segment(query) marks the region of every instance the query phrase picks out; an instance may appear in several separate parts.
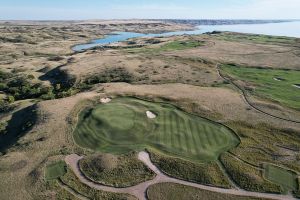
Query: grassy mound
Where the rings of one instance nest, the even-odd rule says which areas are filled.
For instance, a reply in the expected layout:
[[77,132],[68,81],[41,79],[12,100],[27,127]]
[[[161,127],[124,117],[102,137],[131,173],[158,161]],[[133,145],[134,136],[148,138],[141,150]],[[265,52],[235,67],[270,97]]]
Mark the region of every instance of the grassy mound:
[[222,171],[216,161],[201,163],[197,163],[186,161],[182,159],[171,157],[158,153],[154,151],[150,151],[151,159],[156,166],[166,174],[176,178],[206,185],[211,185],[224,188],[232,188],[226,176]]
[[155,174],[140,161],[137,159],[137,155],[135,153],[131,153],[126,155],[118,156],[107,154],[93,155],[80,160],[79,166],[83,174],[94,181],[98,182],[105,185],[117,187],[126,187],[136,185],[140,183],[148,180],[154,177]]
[[51,180],[56,179],[62,176],[66,173],[66,163],[64,161],[60,161],[58,162],[57,162],[47,166],[46,168],[46,172],[45,174],[46,180]]
[[182,185],[170,183],[159,183],[161,184],[156,184],[149,187],[147,191],[147,196],[149,200],[183,200],[181,199],[196,200],[202,199],[209,200],[233,200],[231,199],[238,200],[263,200],[262,198],[258,198],[242,196],[231,195],[229,194],[225,194],[204,190]]
[[[222,125],[197,116],[186,113],[172,105],[163,103],[156,103],[148,102],[132,98],[118,98],[107,104],[101,104],[92,109],[87,109],[80,113],[78,123],[74,133],[74,138],[77,144],[83,147],[102,152],[120,154],[127,153],[133,150],[139,151],[146,148],[153,148],[162,152],[192,160],[216,160],[221,153],[235,147],[240,141],[231,130]],[[154,120],[146,117],[146,111],[151,111],[157,116]]]
[[285,192],[292,191],[297,191],[298,187],[297,182],[297,174],[293,172],[283,168],[271,164],[267,164],[263,167],[265,168],[264,173],[264,177],[272,182],[273,182],[281,186]]
[[290,70],[284,70],[266,69],[247,67],[241,67],[230,65],[223,65],[222,70],[234,78],[245,82],[249,85],[250,84],[254,89],[247,89],[253,94],[258,96],[267,98],[271,100],[276,101],[286,106],[293,108],[300,109],[300,89],[295,87],[295,85],[300,84],[300,71]]

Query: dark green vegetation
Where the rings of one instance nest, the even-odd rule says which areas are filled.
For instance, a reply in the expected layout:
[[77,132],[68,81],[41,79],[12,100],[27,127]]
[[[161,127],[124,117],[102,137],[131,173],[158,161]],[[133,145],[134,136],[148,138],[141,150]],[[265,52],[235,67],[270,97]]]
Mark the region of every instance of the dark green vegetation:
[[20,100],[34,98],[42,98],[47,96],[51,93],[52,93],[53,88],[47,87],[42,84],[43,83],[38,83],[33,81],[34,77],[30,75],[18,74],[16,74],[5,72],[0,71],[0,91],[14,98],[7,98],[7,100],[11,103],[15,100]]
[[183,41],[172,41],[161,45],[161,46],[153,48],[142,47],[140,48],[135,48],[128,50],[126,50],[130,53],[135,53],[137,52],[151,54],[156,54],[161,52],[165,52],[172,51],[189,49],[199,47],[204,45],[205,43],[204,41],[194,40],[187,40]]
[[131,153],[125,155],[117,156],[109,154],[105,154],[93,155],[85,158],[80,161],[79,165],[82,172],[85,176],[94,181],[105,185],[117,187],[126,187],[136,185],[142,182],[144,182],[153,178],[155,174],[147,167],[143,163],[137,159],[136,153]]
[[111,200],[136,200],[136,198],[125,194],[121,194],[111,193],[93,189],[80,182],[80,181],[75,175],[68,167],[67,170],[66,174],[57,180],[54,180],[48,183],[50,187],[57,191],[56,194],[56,198],[59,199],[63,200],[68,199],[74,199],[74,196],[61,187],[62,185],[74,191],[74,193],[84,196],[89,199],[100,200],[106,199]]
[[238,159],[237,159],[230,154],[229,153],[225,153],[221,155],[220,159],[226,170],[234,182],[242,188],[246,190],[253,191],[262,192],[281,193],[282,191],[279,186],[272,183],[263,179],[261,174],[263,170],[245,163]]
[[0,71],[0,92],[3,92],[7,97],[3,99],[0,99],[0,112],[4,112],[9,111],[9,104],[14,102],[18,100],[33,99],[38,99],[47,100],[51,99],[67,97],[75,94],[81,89],[79,85],[78,88],[71,86],[65,86],[59,83],[55,84],[52,86],[48,86],[44,85],[41,81],[36,80],[32,75],[27,75],[20,73],[15,74],[15,73],[4,72]]
[[207,185],[211,185],[226,188],[232,188],[227,178],[221,170],[217,163],[215,162],[197,163],[186,161],[182,159],[167,156],[162,154],[155,151],[150,151],[151,159],[154,164],[161,170],[166,174],[176,178],[189,181]]
[[[172,155],[192,160],[205,161],[216,160],[220,154],[236,146],[240,142],[234,133],[228,128],[222,125],[194,115],[189,114],[177,108],[170,104],[148,102],[133,98],[118,98],[107,104],[100,104],[94,108],[86,109],[80,113],[77,126],[73,134],[76,143],[83,147],[98,151],[109,153],[127,153],[133,150],[139,151],[146,148],[153,148],[159,151]],[[154,119],[148,119],[145,112],[149,110],[158,116]]]
[[185,41],[173,41],[163,45],[157,50],[162,51],[166,51],[183,50],[193,48],[195,48],[203,45],[204,43],[203,41],[189,40]]
[[290,70],[283,70],[267,69],[248,67],[241,67],[233,65],[223,65],[221,70],[234,79],[243,81],[252,86],[250,87],[244,88],[252,94],[269,99],[269,100],[274,101],[286,106],[300,110],[300,89],[293,86],[300,83],[300,71]]
[[200,200],[198,199],[205,200],[233,200],[231,199],[238,200],[264,200],[260,198],[248,197],[238,196],[234,195],[218,193],[186,186],[170,183],[161,183],[159,184],[153,185],[148,188],[147,192],[147,196],[149,200],[186,200]]
[[298,191],[295,192],[296,197],[300,198],[300,178],[299,176],[297,180],[298,184]]
[[102,72],[103,73],[93,75],[86,80],[85,83],[89,85],[92,84],[102,83],[119,82],[123,82],[130,83],[134,81],[135,77],[125,69],[123,68],[109,68]]
[[20,110],[13,113],[11,119],[3,124],[2,123],[0,138],[0,152],[4,152],[10,147],[14,145],[18,147],[20,145],[16,142],[23,136],[31,129],[36,122],[37,120],[37,116],[36,105],[32,105]]
[[265,164],[264,167],[264,177],[269,180],[279,185],[283,188],[283,190],[287,192],[290,191],[297,191],[298,188],[297,177],[298,179],[297,174],[289,170],[270,164]]
[[62,176],[66,173],[66,163],[63,161],[58,161],[58,162],[48,165],[46,168],[45,176],[46,180],[51,180],[56,179]]

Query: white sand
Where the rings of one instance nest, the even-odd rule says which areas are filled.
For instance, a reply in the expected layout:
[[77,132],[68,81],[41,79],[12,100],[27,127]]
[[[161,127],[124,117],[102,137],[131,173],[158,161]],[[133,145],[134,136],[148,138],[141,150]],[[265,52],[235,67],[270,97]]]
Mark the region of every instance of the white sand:
[[292,85],[295,87],[300,89],[300,86],[298,85]]
[[110,102],[112,100],[109,98],[101,98],[100,101],[101,103],[105,104]]
[[149,119],[153,119],[156,118],[156,115],[150,111],[147,111],[146,114]]

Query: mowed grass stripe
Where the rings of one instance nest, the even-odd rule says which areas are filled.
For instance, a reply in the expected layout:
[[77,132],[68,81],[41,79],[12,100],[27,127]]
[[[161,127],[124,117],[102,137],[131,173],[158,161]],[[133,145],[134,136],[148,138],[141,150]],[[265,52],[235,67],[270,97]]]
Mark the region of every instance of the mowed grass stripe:
[[194,128],[194,127],[192,126],[196,124],[191,120],[189,120],[189,125],[191,133],[194,146],[195,155],[196,153],[198,154],[202,153],[201,152],[199,145],[202,144],[196,141],[197,136],[195,136],[197,133]]
[[170,125],[171,141],[171,146],[174,148],[176,148],[175,139],[175,130],[174,132],[175,128],[174,129],[175,123],[174,125],[175,121],[176,114],[172,113],[171,112],[170,119]]
[[196,151],[197,145],[196,146],[195,142],[192,130],[191,129],[191,125],[190,127],[191,120],[186,120],[187,133],[189,133],[189,141],[188,141],[190,145],[191,150],[190,148],[192,154],[197,155],[197,149]]
[[161,134],[160,141],[160,142],[162,145],[165,140],[166,135],[167,131],[166,115],[166,113],[164,110],[162,114],[161,112],[163,120],[163,130]]
[[191,151],[191,147],[189,142],[189,138],[188,134],[187,129],[186,119],[183,119],[182,122],[183,127],[184,127],[183,129],[184,141],[183,141],[186,147],[186,151],[189,153],[193,153]]
[[208,147],[213,147],[213,143],[210,135],[210,130],[209,126],[204,126],[204,133],[206,137],[207,143],[208,141]]
[[178,146],[179,149],[182,149],[181,134],[180,129],[181,131],[180,127],[181,129],[180,124],[180,118],[177,114],[176,116],[176,120],[175,118],[176,122],[176,139]]
[[202,125],[198,124],[196,126],[198,134],[197,132],[197,134],[199,138],[199,143],[202,144],[203,149],[206,150],[208,149],[207,140],[206,135],[202,132],[204,131]]
[[204,140],[202,140],[198,125],[195,121],[194,124],[194,128],[193,128],[196,145],[197,143],[198,145],[197,144],[198,148],[200,154],[202,150],[203,151],[205,148]]

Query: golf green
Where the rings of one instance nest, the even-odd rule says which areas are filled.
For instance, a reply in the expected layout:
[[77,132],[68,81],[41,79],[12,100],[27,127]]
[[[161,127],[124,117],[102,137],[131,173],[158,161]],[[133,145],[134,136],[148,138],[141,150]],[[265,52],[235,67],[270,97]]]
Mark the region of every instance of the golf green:
[[298,189],[297,186],[297,174],[287,169],[282,168],[278,166],[270,164],[265,164],[264,167],[264,177],[270,181],[279,185],[283,188],[285,192],[290,191],[295,191]]
[[[117,98],[106,104],[100,104],[91,109],[86,109],[79,114],[79,120],[74,133],[74,140],[80,146],[102,152],[119,154],[126,153],[133,150],[139,151],[148,148],[153,148],[157,150],[170,155],[192,160],[214,160],[218,158],[219,154],[236,146],[239,142],[237,136],[228,128],[220,124],[183,111],[170,104],[162,103],[155,103],[127,97]],[[157,116],[153,119],[147,118],[146,111],[150,111]]]
[[66,163],[64,161],[60,161],[58,162],[57,162],[47,166],[46,169],[45,175],[46,179],[47,180],[51,180],[56,179],[62,176],[66,173]]

